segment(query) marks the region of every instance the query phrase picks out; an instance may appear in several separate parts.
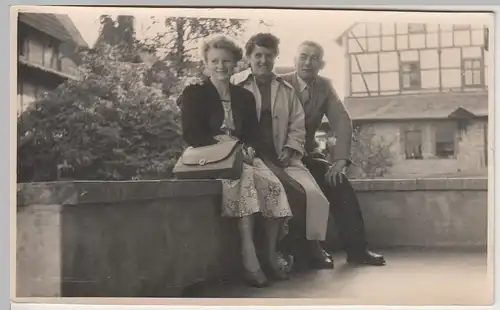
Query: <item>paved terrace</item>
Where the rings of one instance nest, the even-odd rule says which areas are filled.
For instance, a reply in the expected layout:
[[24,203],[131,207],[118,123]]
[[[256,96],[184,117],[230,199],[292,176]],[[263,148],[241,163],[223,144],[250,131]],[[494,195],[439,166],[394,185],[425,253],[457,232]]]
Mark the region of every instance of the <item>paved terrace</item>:
[[208,283],[191,289],[191,297],[208,298],[297,298],[332,299],[322,303],[338,304],[347,303],[388,305],[392,304],[405,305],[422,305],[431,304],[454,305],[487,305],[493,303],[492,282],[487,273],[487,256],[485,252],[456,250],[408,249],[394,249],[384,251],[389,264],[383,267],[361,266],[353,266],[345,263],[345,255],[341,253],[334,254],[336,266],[334,270],[314,270],[295,275],[290,281],[274,282],[269,288],[258,288],[248,287],[240,282]]
[[[333,298],[344,303],[353,303],[405,304],[419,302],[423,304],[483,304],[489,301],[490,293],[485,272],[488,219],[487,179],[449,179],[366,180],[353,182],[361,203],[369,243],[376,249],[395,249],[383,251],[389,264],[384,267],[345,267],[343,254],[335,255],[336,269],[302,274],[287,282],[282,282],[265,289],[254,289],[233,283],[225,284],[210,282],[233,275],[241,268],[239,239],[235,221],[220,217],[221,184],[216,181],[174,181],[87,182],[76,181],[18,184],[17,201],[17,297],[180,297],[188,292],[192,297],[263,297],[267,298],[292,297]],[[334,247],[338,241],[333,224],[329,229],[327,246]]]

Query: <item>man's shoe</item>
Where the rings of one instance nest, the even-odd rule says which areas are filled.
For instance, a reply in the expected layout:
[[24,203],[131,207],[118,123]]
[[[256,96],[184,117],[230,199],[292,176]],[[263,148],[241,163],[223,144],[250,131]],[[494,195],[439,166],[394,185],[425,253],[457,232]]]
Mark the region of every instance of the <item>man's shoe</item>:
[[322,251],[321,250],[320,255],[311,256],[310,260],[309,261],[310,266],[315,269],[334,269],[334,263],[331,257],[330,258],[326,252],[327,251]]
[[356,264],[360,264],[376,266],[382,266],[386,265],[386,262],[383,256],[379,254],[367,250],[359,254],[348,254],[347,258],[347,262],[349,263]]

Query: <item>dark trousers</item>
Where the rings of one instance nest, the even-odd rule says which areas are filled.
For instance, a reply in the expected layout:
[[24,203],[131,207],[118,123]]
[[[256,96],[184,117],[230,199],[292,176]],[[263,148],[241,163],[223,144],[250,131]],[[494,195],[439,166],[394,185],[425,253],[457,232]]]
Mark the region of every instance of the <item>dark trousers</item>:
[[[342,174],[342,182],[337,182],[337,186],[329,186],[326,181],[325,176],[331,165],[324,157],[304,157],[303,162],[313,176],[327,198],[330,204],[330,213],[334,219],[338,230],[338,234],[344,250],[350,255],[355,255],[366,250],[367,245],[363,219],[358,199],[354,190],[347,177]],[[297,262],[303,261],[310,251],[305,235],[305,208],[293,208],[291,203],[293,218],[290,222],[289,233],[280,245],[280,250],[286,253],[291,254],[296,258]],[[293,197],[289,197],[289,201],[293,201]]]
[[355,255],[366,250],[367,245],[363,219],[358,199],[354,190],[351,184],[346,176],[342,174],[342,182],[337,181],[336,186],[331,186],[326,182],[325,175],[332,164],[323,157],[304,157],[303,162],[313,176],[327,198],[330,204],[330,213],[334,218],[337,228],[340,240],[345,251],[349,254]]

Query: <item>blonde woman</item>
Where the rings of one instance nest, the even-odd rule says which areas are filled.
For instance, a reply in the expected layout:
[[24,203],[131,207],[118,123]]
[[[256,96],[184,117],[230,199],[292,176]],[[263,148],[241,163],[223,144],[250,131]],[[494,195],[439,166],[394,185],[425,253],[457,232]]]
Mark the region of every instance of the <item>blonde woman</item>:
[[261,137],[258,124],[255,99],[250,91],[230,83],[230,79],[237,64],[242,58],[242,49],[226,36],[216,36],[206,40],[202,46],[201,52],[208,78],[199,83],[190,85],[185,88],[179,100],[181,106],[183,138],[189,146],[197,147],[214,144],[223,139],[238,139],[244,143],[245,162],[243,172],[239,180],[222,180],[223,188],[222,216],[237,218],[242,244],[242,258],[247,282],[252,286],[263,287],[268,285],[268,280],[257,257],[253,238],[254,218],[255,214],[261,214],[266,219],[266,260],[262,265],[269,271],[268,275],[278,279],[287,279],[288,275],[276,253],[276,247],[280,227],[292,215],[285,191],[279,180],[265,165],[259,157]]

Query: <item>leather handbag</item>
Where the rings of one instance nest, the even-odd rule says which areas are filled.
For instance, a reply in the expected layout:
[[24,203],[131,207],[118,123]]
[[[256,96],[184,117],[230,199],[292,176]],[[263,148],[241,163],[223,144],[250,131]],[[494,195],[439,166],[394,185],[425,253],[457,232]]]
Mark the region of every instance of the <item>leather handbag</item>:
[[177,179],[228,179],[235,180],[240,178],[243,170],[243,155],[242,151],[243,145],[239,140],[230,140],[221,142],[212,145],[199,147],[188,147],[179,159],[173,169],[173,173]]

